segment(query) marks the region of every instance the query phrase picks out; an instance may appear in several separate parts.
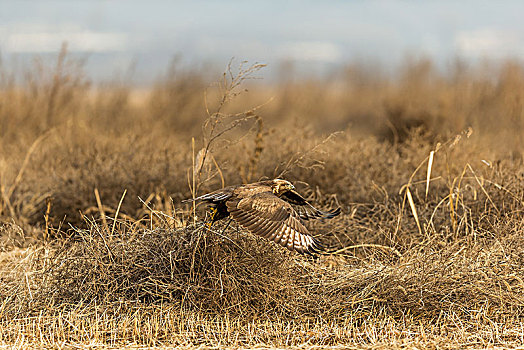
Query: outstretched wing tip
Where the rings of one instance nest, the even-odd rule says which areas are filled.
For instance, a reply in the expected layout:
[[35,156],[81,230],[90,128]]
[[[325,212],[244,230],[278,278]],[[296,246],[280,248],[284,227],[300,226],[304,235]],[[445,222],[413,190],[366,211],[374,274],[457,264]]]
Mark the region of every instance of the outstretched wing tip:
[[325,211],[320,210],[316,208],[308,202],[304,200],[300,202],[294,197],[283,195],[282,198],[292,205],[294,209],[302,220],[307,221],[311,219],[330,219],[335,217],[341,213],[341,208],[339,207],[331,210]]
[[335,209],[327,212],[325,213],[324,217],[329,219],[338,216],[341,212],[341,207],[339,207]]
[[326,248],[324,244],[317,239],[315,238],[313,238],[313,242],[308,248],[308,250],[315,254],[321,254],[324,252]]

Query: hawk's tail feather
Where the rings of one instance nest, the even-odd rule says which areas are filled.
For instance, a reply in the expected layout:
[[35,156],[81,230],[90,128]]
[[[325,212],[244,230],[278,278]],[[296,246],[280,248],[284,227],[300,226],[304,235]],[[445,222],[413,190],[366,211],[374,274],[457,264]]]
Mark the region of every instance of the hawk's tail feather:
[[196,201],[205,200],[217,201],[221,201],[228,198],[231,194],[230,193],[220,192],[214,192],[206,194],[205,194],[201,196],[180,201],[183,203],[188,203]]

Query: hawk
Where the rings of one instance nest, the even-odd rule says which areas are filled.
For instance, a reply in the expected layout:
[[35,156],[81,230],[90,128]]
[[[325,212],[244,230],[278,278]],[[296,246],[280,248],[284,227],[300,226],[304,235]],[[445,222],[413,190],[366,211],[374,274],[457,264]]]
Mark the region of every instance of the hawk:
[[340,208],[326,212],[318,210],[309,203],[296,191],[294,186],[288,181],[280,179],[276,179],[241,185],[229,186],[184,202],[203,201],[211,204],[212,214],[212,223],[230,216],[234,220],[242,227],[252,233],[273,241],[290,250],[303,254],[310,254],[318,253],[323,249],[323,245],[309,233],[302,220],[322,218],[332,218],[340,214]]

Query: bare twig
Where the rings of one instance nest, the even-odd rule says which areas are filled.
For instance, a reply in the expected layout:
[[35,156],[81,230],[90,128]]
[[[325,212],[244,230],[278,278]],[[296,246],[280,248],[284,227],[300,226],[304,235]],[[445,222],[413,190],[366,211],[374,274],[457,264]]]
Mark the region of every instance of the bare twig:
[[94,191],[95,196],[100,214],[102,219],[104,231],[109,232],[107,221],[105,214],[104,208],[102,204],[99,192],[97,188],[95,188]]
[[117,208],[115,215],[114,220],[111,231],[111,235],[115,234],[114,233],[115,228],[118,216],[122,203],[127,192],[127,189],[125,189],[122,195]]

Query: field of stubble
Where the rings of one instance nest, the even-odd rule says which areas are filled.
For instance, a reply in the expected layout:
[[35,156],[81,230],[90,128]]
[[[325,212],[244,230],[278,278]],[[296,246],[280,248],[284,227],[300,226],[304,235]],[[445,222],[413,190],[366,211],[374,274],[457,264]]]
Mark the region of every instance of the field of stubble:
[[[459,63],[445,75],[438,72],[428,60],[399,66],[395,79],[378,73],[379,67],[349,66],[328,79],[284,80],[276,84],[252,79],[277,68],[234,64],[224,75],[170,67],[151,89],[140,90],[122,80],[94,87],[75,61],[62,54],[53,65],[35,64],[22,79],[16,79],[0,67],[0,343],[6,346],[60,348],[173,346],[190,347],[404,348],[515,347],[524,343],[524,67],[511,63],[499,66],[468,67]],[[288,179],[318,208],[342,207],[342,214],[334,219],[307,223],[309,228],[333,252],[312,260],[222,223],[207,226],[205,207],[191,208],[180,200],[224,186],[276,177]]]

